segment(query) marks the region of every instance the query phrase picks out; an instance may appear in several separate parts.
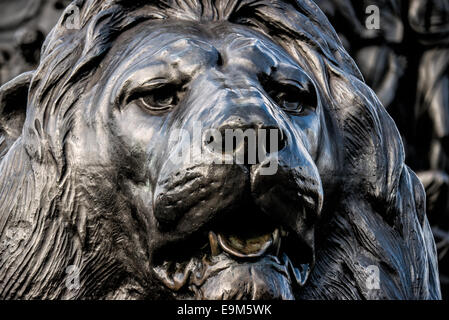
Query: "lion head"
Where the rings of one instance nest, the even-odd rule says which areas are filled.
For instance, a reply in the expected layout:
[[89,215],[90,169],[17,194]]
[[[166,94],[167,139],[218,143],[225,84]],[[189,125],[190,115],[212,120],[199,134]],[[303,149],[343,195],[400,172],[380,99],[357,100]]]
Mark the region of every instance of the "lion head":
[[[404,163],[404,151],[395,124],[367,85],[323,14],[312,1],[249,0],[185,1],[77,0],[67,9],[45,42],[39,67],[3,86],[0,95],[0,296],[4,298],[163,299],[433,299],[440,298],[435,246],[425,213],[424,189],[413,172]],[[254,131],[254,139],[232,139],[231,148],[220,149],[228,130]],[[221,161],[249,148],[257,139],[263,148],[253,160],[246,152],[241,163]],[[68,266],[79,269],[79,288],[72,290],[66,284]],[[373,270],[377,270],[378,287],[368,286]],[[213,134],[201,134],[213,129]]]

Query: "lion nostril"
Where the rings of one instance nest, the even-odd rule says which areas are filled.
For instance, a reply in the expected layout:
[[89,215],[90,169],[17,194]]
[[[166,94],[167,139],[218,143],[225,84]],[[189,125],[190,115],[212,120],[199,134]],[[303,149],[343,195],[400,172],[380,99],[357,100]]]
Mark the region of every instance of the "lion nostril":
[[[282,130],[281,130],[277,128],[268,128],[260,133],[259,133],[259,139],[264,139],[264,143],[262,144],[265,148],[267,154],[275,153],[280,151],[285,148],[286,144],[285,137],[285,135]],[[264,135],[264,137],[260,137],[262,135]]]
[[224,61],[221,53],[219,52],[217,52],[217,57],[216,64],[218,67],[222,67],[224,65]]
[[206,145],[212,144],[215,140],[213,136],[209,136],[206,140]]
[[272,126],[261,126],[257,125],[251,126],[232,126],[228,124],[221,127],[208,135],[204,140],[204,146],[212,152],[227,157],[232,156],[233,163],[249,165],[257,164],[263,162],[269,154],[277,152],[285,148],[286,144],[285,133],[279,128]]

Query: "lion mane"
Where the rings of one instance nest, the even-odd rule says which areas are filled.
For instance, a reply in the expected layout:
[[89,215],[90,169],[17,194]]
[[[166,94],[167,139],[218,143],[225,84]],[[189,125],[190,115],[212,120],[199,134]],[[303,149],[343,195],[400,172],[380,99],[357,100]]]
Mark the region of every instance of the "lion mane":
[[[87,198],[79,181],[78,172],[71,167],[73,130],[78,112],[87,112],[79,102],[88,82],[95,74],[103,58],[121,33],[146,20],[178,19],[192,21],[224,20],[252,28],[271,38],[282,47],[306,70],[313,76],[321,91],[327,126],[335,129],[334,143],[339,157],[328,160],[336,163],[337,171],[320,173],[332,176],[339,188],[336,199],[327,199],[325,190],[322,216],[316,229],[316,261],[308,282],[298,294],[298,298],[309,299],[440,299],[435,243],[425,213],[425,193],[416,175],[405,165],[403,145],[395,124],[372,91],[366,85],[354,62],[346,52],[326,17],[311,0],[215,0],[156,1],[114,0],[77,0],[69,6],[45,41],[39,66],[35,71],[22,75],[3,86],[0,91],[0,298],[8,299],[117,298],[121,296],[110,294],[120,289],[126,274],[126,266],[120,265],[115,258],[114,247],[105,246],[94,214],[85,210],[82,204]],[[73,297],[64,284],[67,276],[66,267],[70,265],[79,265],[82,282],[79,290]],[[377,266],[380,277],[380,288],[371,291],[366,284],[371,275],[369,266]],[[79,13],[79,25],[75,28],[67,23],[75,12]]]

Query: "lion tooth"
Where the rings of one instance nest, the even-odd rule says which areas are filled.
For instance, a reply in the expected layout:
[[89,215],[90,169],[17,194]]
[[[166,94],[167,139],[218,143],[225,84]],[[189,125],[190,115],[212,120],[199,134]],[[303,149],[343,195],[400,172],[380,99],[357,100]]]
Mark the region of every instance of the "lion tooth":
[[193,259],[188,262],[187,266],[180,263],[176,263],[175,266],[176,271],[172,274],[169,269],[171,268],[172,264],[171,262],[165,262],[160,266],[154,267],[153,270],[158,278],[170,289],[174,291],[178,291],[186,285],[187,285],[192,274],[198,271],[198,263]]
[[220,250],[218,242],[217,236],[214,232],[210,231],[209,234],[209,239],[211,250],[211,252],[212,256],[216,256],[220,254]]
[[302,271],[299,270],[299,268],[293,267],[292,268],[293,273],[295,277],[296,282],[302,287],[305,283],[308,276],[308,265],[306,268],[306,265],[301,265],[301,269]]
[[308,279],[310,273],[310,269],[309,264],[302,264],[300,265],[300,269],[294,266],[289,257],[284,253],[283,255],[284,265],[288,268],[295,278],[296,283],[301,287],[305,284]]
[[273,239],[273,242],[276,243],[278,243],[276,242],[280,239],[279,238],[280,233],[278,228],[276,228],[273,233],[272,235]]
[[272,235],[273,239],[273,243],[275,254],[275,256],[278,256],[280,251],[281,241],[279,228],[276,228]]
[[279,232],[281,232],[281,236],[283,237],[287,237],[288,236],[288,232],[286,231],[282,228],[281,227],[281,231]]
[[173,280],[174,279],[170,277],[168,270],[170,263],[164,262],[165,263],[161,266],[154,267],[153,270],[158,278],[166,285],[169,289],[174,290],[176,286]]

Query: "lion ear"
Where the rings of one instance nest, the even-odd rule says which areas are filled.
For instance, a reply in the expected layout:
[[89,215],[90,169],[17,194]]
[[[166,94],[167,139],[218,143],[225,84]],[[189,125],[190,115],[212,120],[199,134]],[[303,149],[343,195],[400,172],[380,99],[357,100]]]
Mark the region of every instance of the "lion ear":
[[23,126],[26,116],[28,93],[29,88],[33,74],[33,72],[28,72],[19,76],[0,87],[0,159],[2,158],[17,139],[21,135]]

